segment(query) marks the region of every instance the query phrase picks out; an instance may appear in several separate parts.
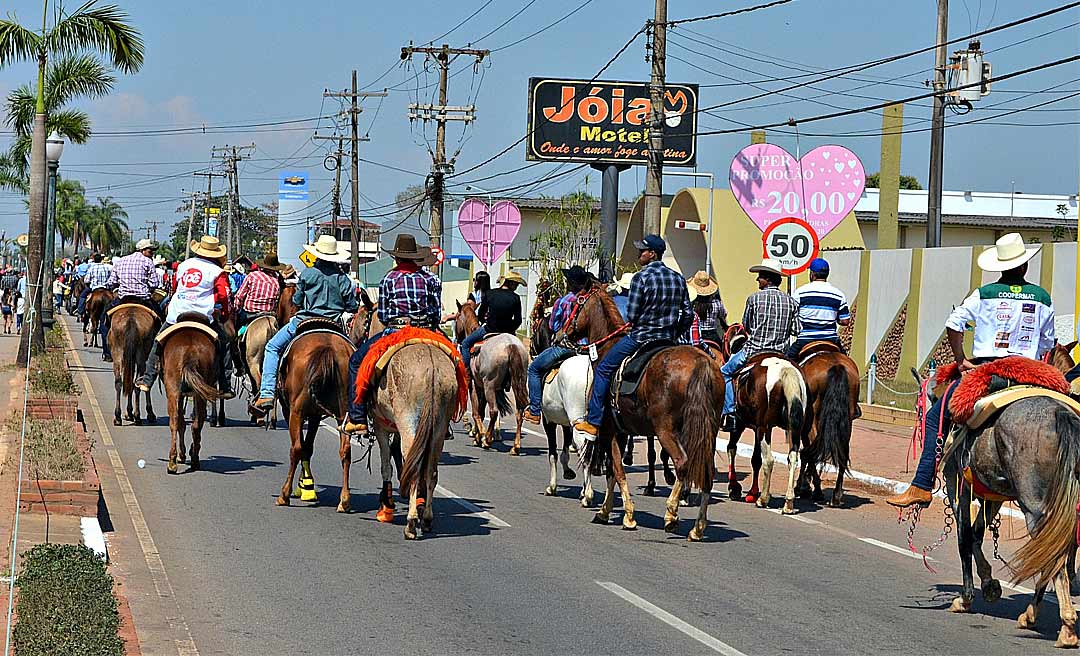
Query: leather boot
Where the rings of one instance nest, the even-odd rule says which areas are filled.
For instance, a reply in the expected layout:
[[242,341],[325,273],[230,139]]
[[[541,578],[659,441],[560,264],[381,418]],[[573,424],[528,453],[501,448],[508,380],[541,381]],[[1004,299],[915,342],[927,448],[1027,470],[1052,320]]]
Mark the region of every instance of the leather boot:
[[148,356],[144,375],[136,382],[136,386],[141,390],[145,392],[149,392],[153,384],[157,379],[160,362],[159,344],[155,341]]
[[933,498],[932,493],[912,485],[905,492],[887,498],[886,503],[895,507],[904,508],[917,504],[925,507],[929,506]]

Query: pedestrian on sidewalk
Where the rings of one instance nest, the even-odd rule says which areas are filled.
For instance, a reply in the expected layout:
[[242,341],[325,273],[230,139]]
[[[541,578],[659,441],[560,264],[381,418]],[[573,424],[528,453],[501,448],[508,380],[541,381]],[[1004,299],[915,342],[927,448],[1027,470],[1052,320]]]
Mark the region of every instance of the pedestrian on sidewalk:
[[0,313],[3,319],[3,326],[4,334],[11,334],[11,329],[14,317],[14,310],[13,303],[15,294],[12,290],[4,289],[0,292]]
[[53,282],[52,289],[54,301],[54,311],[58,313],[61,311],[66,290],[70,290],[70,286],[66,284],[63,276],[61,275],[56,278]]

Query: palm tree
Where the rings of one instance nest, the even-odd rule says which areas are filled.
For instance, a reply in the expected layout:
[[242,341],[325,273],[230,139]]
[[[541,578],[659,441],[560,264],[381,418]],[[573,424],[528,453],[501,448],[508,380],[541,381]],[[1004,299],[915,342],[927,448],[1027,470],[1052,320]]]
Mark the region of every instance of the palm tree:
[[60,254],[63,255],[66,242],[70,242],[74,245],[73,252],[77,253],[81,241],[80,237],[85,235],[85,228],[92,208],[87,205],[82,184],[76,180],[66,179],[61,179],[57,181],[56,200],[56,226],[60,236],[61,244]]
[[[115,68],[125,73],[135,73],[143,64],[144,48],[140,34],[127,21],[129,15],[113,4],[100,6],[96,0],[88,0],[72,13],[55,12],[51,30],[48,24],[48,0],[44,0],[40,34],[18,23],[13,17],[0,20],[0,69],[16,61],[33,61],[37,63],[38,73],[30,154],[29,189],[29,213],[28,282],[40,292],[44,235],[44,207],[46,171],[45,151],[47,112],[45,97],[47,63],[52,55],[59,57],[93,51],[103,54]],[[25,363],[31,350],[40,350],[45,345],[40,315],[44,294],[32,293],[30,297],[33,322],[20,341],[18,362]]]
[[127,241],[128,227],[127,222],[128,214],[124,209],[110,197],[98,197],[98,205],[90,208],[86,233],[93,247],[98,251],[103,253],[118,249]]

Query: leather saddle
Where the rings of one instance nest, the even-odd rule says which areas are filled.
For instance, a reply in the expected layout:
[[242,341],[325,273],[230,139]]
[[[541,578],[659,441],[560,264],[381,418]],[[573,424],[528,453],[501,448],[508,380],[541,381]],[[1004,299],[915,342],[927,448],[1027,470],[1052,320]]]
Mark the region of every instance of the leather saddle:
[[246,336],[248,327],[256,321],[267,317],[272,318],[276,321],[276,313],[272,312],[262,312],[247,317],[247,322],[237,330],[237,336],[242,342]]
[[1080,415],[1080,403],[1071,397],[1054,390],[1032,385],[1013,385],[992,392],[975,402],[973,413],[965,423],[970,430],[978,430],[989,424],[1000,412],[1013,403],[1022,399],[1036,397],[1047,397],[1062,403]]
[[331,319],[320,317],[312,317],[303,320],[298,323],[294,339],[304,333],[309,332],[314,330],[335,332],[345,337],[344,328],[339,322]]
[[799,350],[798,357],[799,361],[804,361],[815,355],[822,353],[843,353],[842,349],[835,342],[824,340],[813,341],[808,343]]
[[154,319],[160,322],[162,318],[158,309],[152,306],[148,300],[137,297],[124,297],[120,299],[118,304],[107,311],[107,315],[111,317],[117,312],[123,308],[138,308],[143,311],[150,313]]
[[678,345],[678,343],[667,339],[660,339],[645,343],[624,360],[617,371],[611,388],[614,395],[622,395],[626,396],[635,394],[640,383],[643,372],[653,358],[662,351]]
[[216,344],[218,340],[218,333],[207,319],[202,315],[195,313],[184,313],[179,316],[177,322],[158,333],[155,339],[159,344],[164,344],[166,340],[174,334],[183,330],[194,329],[204,333]]

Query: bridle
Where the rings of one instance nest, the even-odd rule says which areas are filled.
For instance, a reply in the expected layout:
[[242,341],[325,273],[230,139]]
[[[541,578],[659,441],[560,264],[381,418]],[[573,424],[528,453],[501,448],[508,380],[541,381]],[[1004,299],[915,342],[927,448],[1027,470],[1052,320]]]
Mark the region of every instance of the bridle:
[[[580,311],[584,306],[599,290],[596,286],[586,292],[576,295],[575,303],[567,320],[563,333],[568,336],[577,332],[577,319]],[[584,353],[628,332],[632,326],[628,321],[598,340],[581,345],[573,345],[571,348],[579,353]]]

